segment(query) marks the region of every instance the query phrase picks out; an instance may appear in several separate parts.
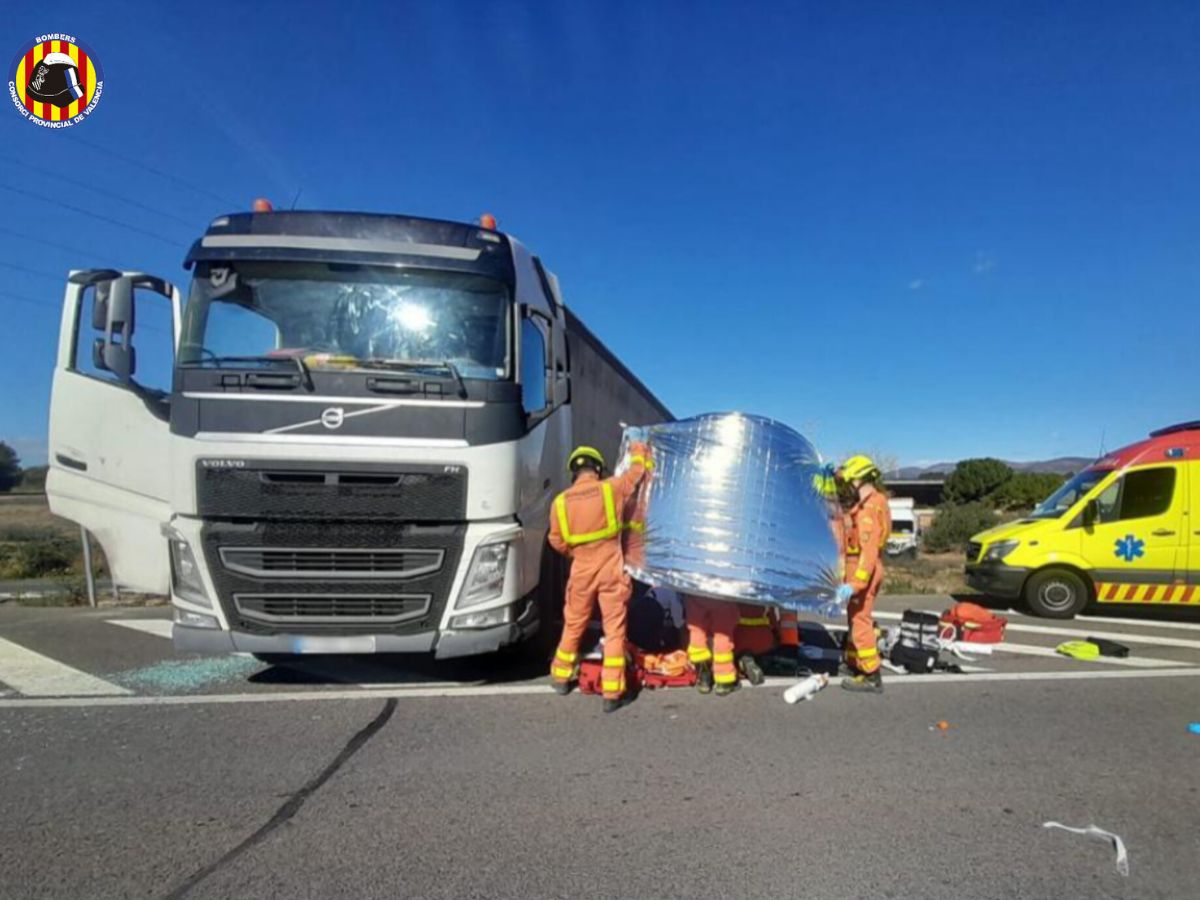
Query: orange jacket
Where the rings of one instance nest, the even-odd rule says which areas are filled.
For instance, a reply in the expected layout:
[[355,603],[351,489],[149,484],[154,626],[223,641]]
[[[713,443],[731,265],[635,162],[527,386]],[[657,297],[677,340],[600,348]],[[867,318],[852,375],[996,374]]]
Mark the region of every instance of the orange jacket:
[[882,569],[881,558],[891,527],[891,516],[886,496],[883,492],[876,490],[853,506],[847,514],[845,541],[845,578],[855,591],[865,590],[871,582],[876,569]]
[[557,552],[573,557],[590,557],[598,555],[620,554],[622,529],[627,506],[646,470],[645,463],[646,448],[639,444],[632,446],[632,464],[623,474],[602,480],[592,472],[584,470],[570,487],[557,496],[550,510],[549,542]]

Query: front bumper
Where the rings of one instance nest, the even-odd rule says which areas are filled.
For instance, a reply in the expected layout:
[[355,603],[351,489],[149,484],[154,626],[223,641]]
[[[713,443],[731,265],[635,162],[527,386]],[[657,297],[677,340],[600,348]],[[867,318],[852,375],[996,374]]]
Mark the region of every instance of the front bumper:
[[980,562],[966,565],[965,570],[967,582],[970,587],[981,592],[1000,599],[1018,599],[1021,595],[1024,584],[1030,570],[1028,568],[1008,566],[1001,562]]
[[245,653],[287,655],[399,653],[434,653],[435,658],[444,659],[489,653],[532,636],[539,628],[538,604],[526,601],[517,605],[521,612],[516,621],[490,628],[429,631],[409,635],[379,634],[344,636],[330,636],[287,634],[255,634],[174,624],[172,635],[175,652],[210,654]]

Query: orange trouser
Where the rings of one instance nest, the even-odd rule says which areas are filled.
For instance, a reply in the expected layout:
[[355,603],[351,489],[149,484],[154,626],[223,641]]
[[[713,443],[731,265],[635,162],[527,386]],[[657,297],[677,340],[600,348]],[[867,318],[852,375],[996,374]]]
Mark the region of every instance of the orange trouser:
[[738,679],[734,656],[734,642],[733,637],[738,625],[739,611],[736,604],[687,595],[685,599],[685,611],[689,635],[688,659],[694,664],[712,662],[714,681],[719,684],[735,684]]
[[767,608],[738,603],[739,619],[734,638],[735,649],[739,653],[748,653],[752,655],[762,655],[770,653],[776,646],[773,621],[770,612]]
[[[864,674],[870,674],[877,671],[881,664],[876,642],[875,625],[873,618],[874,603],[882,582],[883,574],[882,566],[877,565],[866,588],[853,596],[848,605],[849,631],[845,647],[845,660],[848,666]],[[852,563],[856,557],[850,557]]]
[[602,681],[603,696],[607,699],[618,699],[625,691],[625,654],[627,607],[632,593],[632,581],[622,571],[615,579],[610,568],[605,565],[598,570],[581,566],[576,559],[567,585],[562,636],[551,667],[551,674],[555,681],[568,682],[575,677],[579,646],[596,602],[600,605],[604,639]]

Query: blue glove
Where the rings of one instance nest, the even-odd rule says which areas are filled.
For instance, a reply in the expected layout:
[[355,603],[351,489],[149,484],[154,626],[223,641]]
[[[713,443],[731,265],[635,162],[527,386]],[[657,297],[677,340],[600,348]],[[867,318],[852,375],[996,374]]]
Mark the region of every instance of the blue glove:
[[844,605],[848,603],[854,593],[853,588],[848,584],[844,583],[838,587],[836,593],[837,600]]

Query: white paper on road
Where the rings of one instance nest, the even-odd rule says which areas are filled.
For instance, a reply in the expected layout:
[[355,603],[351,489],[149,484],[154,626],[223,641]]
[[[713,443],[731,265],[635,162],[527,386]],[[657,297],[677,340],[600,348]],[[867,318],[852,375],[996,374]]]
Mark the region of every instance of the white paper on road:
[[128,695],[131,691],[56,661],[17,644],[0,638],[0,681],[25,696],[49,697],[60,696],[101,696]]
[[1129,876],[1129,864],[1126,850],[1123,840],[1117,835],[1093,825],[1082,827],[1067,826],[1055,821],[1048,821],[1043,824],[1043,828],[1058,828],[1072,833],[1096,838],[1111,843],[1116,853],[1116,869],[1123,876]]

